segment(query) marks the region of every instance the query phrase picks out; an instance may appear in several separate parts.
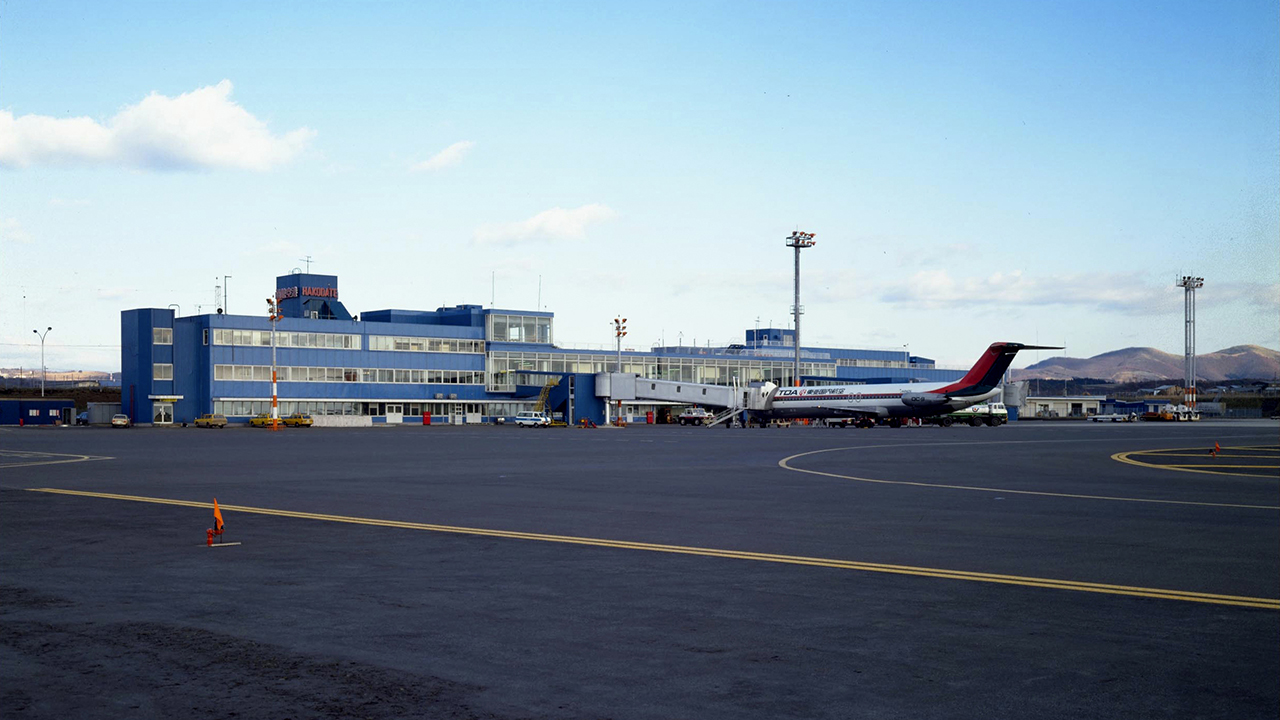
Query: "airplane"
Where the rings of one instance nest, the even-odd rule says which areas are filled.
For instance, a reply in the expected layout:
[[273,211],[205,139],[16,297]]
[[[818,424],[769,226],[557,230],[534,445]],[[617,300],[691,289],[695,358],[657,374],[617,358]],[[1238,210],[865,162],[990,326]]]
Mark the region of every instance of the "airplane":
[[846,385],[776,388],[766,400],[764,409],[748,411],[748,422],[803,418],[841,418],[863,427],[874,425],[878,420],[886,419],[891,427],[900,427],[905,418],[922,418],[947,414],[999,396],[1001,379],[1018,352],[1024,350],[1063,349],[1059,347],[1029,345],[1007,342],[992,343],[965,376],[958,381],[952,382]]

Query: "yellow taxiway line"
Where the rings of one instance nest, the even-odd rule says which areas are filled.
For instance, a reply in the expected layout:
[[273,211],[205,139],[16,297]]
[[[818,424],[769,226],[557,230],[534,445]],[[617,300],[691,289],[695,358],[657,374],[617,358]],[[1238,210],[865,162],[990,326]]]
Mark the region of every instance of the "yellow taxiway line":
[[[837,473],[795,467],[790,464],[793,460],[806,456],[832,452],[871,449],[884,446],[852,446],[811,451],[788,456],[777,462],[785,470],[847,480],[869,483],[995,493],[1107,501],[1246,509],[1280,510],[1280,506],[1186,501],[1124,496],[1113,496],[1045,491],[1036,491],[1005,488],[869,478]],[[1124,460],[1120,461],[1148,467],[1162,467]],[[1118,453],[1111,458],[1115,459],[1126,453]],[[1249,477],[1260,477],[1256,475],[1245,475]]]
[[[1040,588],[1224,605],[1280,611],[1280,599],[1184,591],[1022,576],[811,557],[559,535],[399,521],[221,504],[221,511],[392,528],[567,544],[808,566]],[[27,488],[34,492],[209,509],[213,509],[212,503],[140,496],[45,488]]]
[[[1162,455],[1161,452],[1186,452],[1190,450],[1200,450],[1200,448],[1178,448],[1163,450],[1144,450],[1116,453],[1111,456],[1113,460],[1134,466],[1183,472],[1270,479],[1273,475],[1269,474],[1232,472],[1209,469],[1217,463],[1186,465],[1149,463],[1134,459],[1134,456],[1167,457],[1179,457],[1179,455]],[[1223,451],[1270,451],[1271,448],[1263,446],[1235,446],[1222,448]],[[1245,467],[1263,469],[1272,469],[1280,466],[1258,465],[1241,466],[1231,465],[1220,465],[1216,467],[1229,467],[1235,469]],[[1205,457],[1209,451],[1205,448],[1199,457]],[[1260,456],[1270,460],[1276,456]],[[1224,456],[1219,452],[1219,458]],[[1274,476],[1280,478],[1280,473]]]

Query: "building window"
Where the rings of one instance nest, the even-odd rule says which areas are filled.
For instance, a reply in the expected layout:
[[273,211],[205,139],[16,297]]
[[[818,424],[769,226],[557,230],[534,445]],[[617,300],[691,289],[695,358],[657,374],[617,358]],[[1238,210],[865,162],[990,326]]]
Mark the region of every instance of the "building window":
[[173,380],[173,368],[172,364],[166,363],[153,363],[153,380]]
[[172,345],[173,339],[173,333],[172,328],[158,327],[153,328],[153,344],[160,345]]

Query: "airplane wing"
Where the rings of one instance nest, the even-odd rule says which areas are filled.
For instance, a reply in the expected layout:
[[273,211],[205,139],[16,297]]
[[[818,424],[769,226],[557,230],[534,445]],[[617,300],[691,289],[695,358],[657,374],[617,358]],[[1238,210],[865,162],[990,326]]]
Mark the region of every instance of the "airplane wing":
[[832,414],[838,417],[869,417],[873,418],[884,417],[888,415],[887,409],[880,407],[851,408],[835,406],[816,406],[816,408]]

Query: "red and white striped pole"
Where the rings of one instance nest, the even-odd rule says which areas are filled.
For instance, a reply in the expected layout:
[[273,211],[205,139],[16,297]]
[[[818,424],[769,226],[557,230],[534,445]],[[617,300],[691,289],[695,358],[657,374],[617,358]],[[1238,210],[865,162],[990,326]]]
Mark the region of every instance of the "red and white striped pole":
[[267,301],[269,306],[271,327],[272,369],[272,384],[271,427],[272,431],[279,430],[279,420],[277,384],[276,349],[276,325],[280,317],[277,298],[268,298]]

